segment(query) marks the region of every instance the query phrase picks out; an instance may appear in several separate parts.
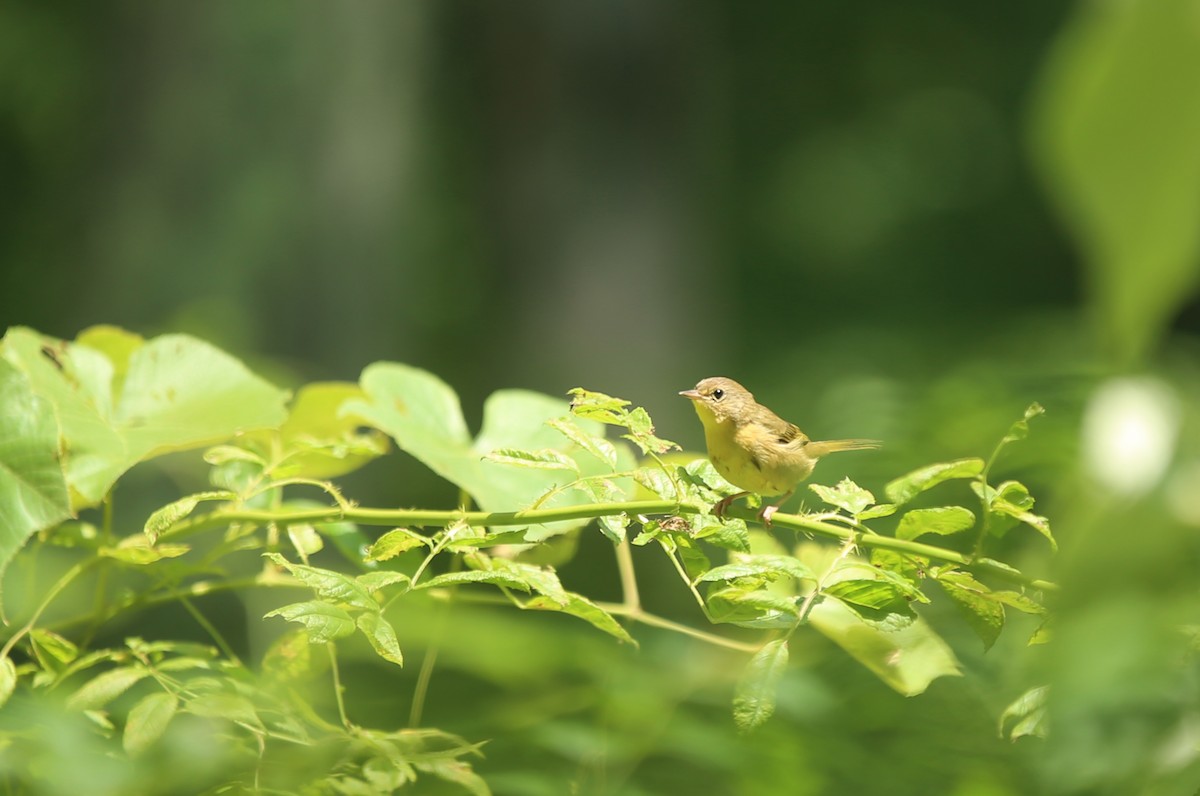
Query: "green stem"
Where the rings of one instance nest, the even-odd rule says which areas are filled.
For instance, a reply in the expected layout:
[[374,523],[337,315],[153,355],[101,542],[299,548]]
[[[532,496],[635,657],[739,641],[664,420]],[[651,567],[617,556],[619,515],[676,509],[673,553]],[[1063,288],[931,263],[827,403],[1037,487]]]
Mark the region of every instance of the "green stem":
[[331,671],[336,702],[340,719],[343,727],[349,728],[351,726],[346,713],[343,695],[343,688],[341,683],[336,651],[336,645],[332,642],[327,642],[326,647],[329,655],[331,666]]
[[22,638],[33,630],[41,616],[55,598],[77,577],[97,562],[99,558],[93,558],[78,563],[64,573],[46,595],[36,609],[26,624],[15,632],[0,649],[0,659],[6,658],[18,642]]
[[[342,520],[373,526],[445,526],[453,522],[463,522],[472,526],[525,526],[569,520],[589,519],[625,512],[629,514],[706,514],[710,507],[665,500],[604,503],[509,512],[384,509],[356,508],[345,510],[335,507],[286,511],[254,509],[221,509],[181,521],[163,533],[160,538],[173,540],[238,521],[279,524],[332,522]],[[879,535],[865,535],[857,531],[810,519],[800,515],[779,513],[772,516],[772,527],[790,529],[844,541],[853,539],[862,547],[892,550],[964,566],[1013,582],[1048,591],[1058,591],[1057,583],[1031,577],[991,559],[976,559],[964,553],[914,541]],[[725,515],[753,522],[757,521],[757,513],[747,508],[734,506]]]

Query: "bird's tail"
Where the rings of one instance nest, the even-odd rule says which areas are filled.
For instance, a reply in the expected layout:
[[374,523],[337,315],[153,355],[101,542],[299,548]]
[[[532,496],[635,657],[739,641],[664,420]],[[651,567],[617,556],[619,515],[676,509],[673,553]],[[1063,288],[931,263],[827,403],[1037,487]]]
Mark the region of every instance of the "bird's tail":
[[806,447],[806,451],[811,457],[818,458],[831,453],[856,450],[879,449],[882,444],[879,440],[863,439],[840,439],[842,440],[812,441]]

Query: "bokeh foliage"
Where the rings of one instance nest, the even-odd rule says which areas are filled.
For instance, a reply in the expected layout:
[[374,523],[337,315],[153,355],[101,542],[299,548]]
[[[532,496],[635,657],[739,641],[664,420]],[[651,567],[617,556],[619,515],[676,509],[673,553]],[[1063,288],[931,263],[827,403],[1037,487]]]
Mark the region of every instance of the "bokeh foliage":
[[[569,781],[592,793],[669,793],[702,787],[723,792],[1190,793],[1197,789],[1193,644],[1200,482],[1195,411],[1196,52],[1195,4],[1182,0],[1058,3],[1024,0],[996,9],[983,4],[778,4],[765,10],[718,2],[308,5],[218,2],[196,7],[17,2],[0,10],[0,318],[69,338],[90,323],[111,322],[146,333],[188,330],[238,354],[278,385],[351,377],[372,360],[401,360],[436,371],[460,393],[468,427],[479,428],[484,396],[512,385],[558,395],[574,383],[594,385],[649,406],[664,435],[699,446],[699,429],[673,393],[710,374],[733,375],[812,435],[882,437],[886,449],[838,470],[878,493],[898,471],[984,452],[1033,399],[1047,406],[1035,436],[1006,455],[1005,469],[1030,486],[1064,550],[1054,576],[1065,584],[1054,645],[1025,650],[1022,634],[1002,634],[987,654],[948,598],[931,607],[967,676],[937,682],[919,699],[900,698],[819,637],[792,646],[775,717],[754,736],[733,733],[725,700],[740,670],[722,651],[651,633],[637,653],[537,616],[503,617],[483,606],[455,606],[458,635],[445,635],[436,610],[407,629],[409,644],[440,646],[427,721],[468,738],[493,737],[479,766],[498,793],[560,793]],[[455,506],[456,489],[392,456],[349,477],[355,494],[373,505]],[[114,520],[127,533],[203,476],[172,456],[128,472]],[[113,770],[71,717],[11,712],[3,720],[48,727],[45,770],[100,776]],[[616,598],[607,542],[584,534],[562,576],[588,595]],[[1048,683],[1049,738],[1000,739],[994,722],[1015,697]],[[694,606],[638,548],[646,603],[676,619],[697,620]],[[185,748],[149,761],[140,778],[220,767],[200,728]],[[246,628],[266,611],[215,595],[224,630],[250,659],[267,652]],[[411,671],[363,664],[348,672],[371,694],[411,693]],[[1048,552],[1042,539],[1002,539],[1001,558],[1037,570]],[[175,632],[179,618],[151,611],[107,640]],[[6,421],[39,413],[11,395],[12,378],[0,369]],[[351,707],[364,721],[408,709],[386,697]],[[88,764],[60,768],[56,752]]]

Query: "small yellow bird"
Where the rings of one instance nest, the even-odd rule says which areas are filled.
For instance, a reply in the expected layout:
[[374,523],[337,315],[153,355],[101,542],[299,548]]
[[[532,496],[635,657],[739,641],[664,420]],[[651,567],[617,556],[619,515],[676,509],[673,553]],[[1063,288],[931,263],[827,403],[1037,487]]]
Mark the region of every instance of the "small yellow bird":
[[723,377],[711,377],[700,381],[694,389],[678,393],[690,399],[704,427],[707,451],[713,466],[726,480],[744,491],[723,499],[714,506],[713,512],[720,517],[735,499],[753,493],[768,496],[783,495],[778,501],[763,508],[758,516],[770,527],[772,514],[794,493],[796,485],[810,475],[818,459],[832,452],[880,448],[879,441],[864,439],[812,441],[798,428],[755,401],[753,395],[737,381]]

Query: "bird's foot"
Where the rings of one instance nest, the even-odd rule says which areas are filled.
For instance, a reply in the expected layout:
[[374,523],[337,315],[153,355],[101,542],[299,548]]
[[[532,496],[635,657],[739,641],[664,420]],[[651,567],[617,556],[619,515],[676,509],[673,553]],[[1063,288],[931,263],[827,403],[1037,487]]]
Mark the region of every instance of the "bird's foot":
[[733,501],[748,494],[748,492],[741,492],[725,497],[713,506],[712,510],[712,514],[719,518],[723,518]]
[[779,507],[775,505],[768,505],[761,510],[758,516],[766,527],[770,528],[772,524],[771,519],[774,514],[779,510]]

